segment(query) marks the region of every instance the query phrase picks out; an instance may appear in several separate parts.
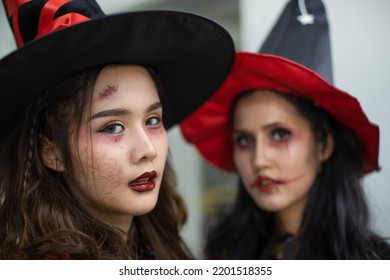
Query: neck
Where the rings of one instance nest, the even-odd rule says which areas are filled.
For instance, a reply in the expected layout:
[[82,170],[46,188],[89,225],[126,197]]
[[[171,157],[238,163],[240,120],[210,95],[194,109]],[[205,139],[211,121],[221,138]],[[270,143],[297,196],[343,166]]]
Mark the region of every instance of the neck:
[[285,246],[291,246],[291,237],[287,236],[287,234],[294,236],[298,236],[301,225],[303,216],[303,208],[301,209],[297,207],[286,211],[280,212],[276,214],[276,236],[286,238],[281,240],[275,245],[274,250],[275,255],[277,259],[291,258],[291,248]]
[[298,235],[301,225],[303,217],[304,209],[305,209],[306,201],[300,202],[287,208],[280,212],[276,213],[276,233],[279,237],[287,233],[291,234],[295,236]]
[[106,219],[111,222],[111,224],[123,232],[123,236],[126,240],[127,239],[130,228],[131,229],[133,222],[133,216],[124,215],[124,216],[117,217],[119,216],[112,217],[114,216],[105,216],[105,220]]
[[[303,215],[307,200],[305,197],[304,199],[300,200],[286,208],[276,213],[276,225],[275,232],[276,236],[282,237],[286,235],[286,234],[290,234],[294,236],[298,236],[302,223]],[[292,256],[287,256],[292,253],[285,250],[291,251],[291,248],[285,248],[291,245],[290,240],[291,237],[284,240],[277,244],[274,248],[274,252],[277,259],[289,258]]]

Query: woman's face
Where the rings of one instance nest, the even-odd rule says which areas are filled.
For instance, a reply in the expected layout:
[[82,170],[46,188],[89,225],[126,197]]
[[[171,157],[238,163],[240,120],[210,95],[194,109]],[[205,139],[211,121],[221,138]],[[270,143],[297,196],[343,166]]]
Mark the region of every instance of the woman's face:
[[162,122],[162,108],[155,84],[146,69],[139,66],[117,65],[104,68],[97,80],[93,93],[91,111],[84,114],[78,141],[78,150],[72,157],[76,159],[77,180],[80,185],[82,193],[90,205],[111,222],[116,224],[125,231],[130,227],[133,216],[141,215],[149,212],[155,207],[157,200],[168,152],[168,137]]
[[322,162],[329,156],[323,149],[323,145],[317,144],[309,122],[299,114],[295,107],[280,95],[269,91],[256,91],[238,100],[233,115],[233,127],[234,157],[235,164],[247,190],[258,206],[264,210],[277,213],[301,211],[305,208],[308,195]]

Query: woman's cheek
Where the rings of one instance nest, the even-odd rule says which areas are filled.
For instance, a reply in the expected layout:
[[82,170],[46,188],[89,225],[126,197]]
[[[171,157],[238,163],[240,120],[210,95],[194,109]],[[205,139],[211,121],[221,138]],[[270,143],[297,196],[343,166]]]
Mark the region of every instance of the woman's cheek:
[[94,137],[94,141],[93,141],[96,145],[115,144],[121,143],[124,137],[124,134],[99,134]]
[[157,136],[161,135],[164,136],[164,134],[167,135],[167,132],[164,126],[162,124],[161,126],[153,128],[148,128],[148,130],[147,130],[149,134]]
[[166,130],[162,125],[161,127],[155,128],[149,128],[147,131],[148,136],[149,134],[149,139],[154,142],[156,141],[156,142],[164,145],[168,145],[168,135]]

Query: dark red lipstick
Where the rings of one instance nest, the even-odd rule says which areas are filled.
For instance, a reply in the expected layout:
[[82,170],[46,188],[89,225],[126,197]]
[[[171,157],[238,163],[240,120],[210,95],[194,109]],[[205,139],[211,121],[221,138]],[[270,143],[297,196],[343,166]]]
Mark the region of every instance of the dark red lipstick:
[[261,191],[262,192],[269,192],[279,187],[283,182],[281,181],[275,180],[267,176],[258,176],[256,180],[251,186],[253,188],[255,188]]
[[135,179],[133,180],[128,184],[131,189],[138,192],[143,192],[150,191],[154,189],[156,185],[155,178],[156,180],[157,175],[156,171],[152,171],[150,172],[146,172],[141,175]]

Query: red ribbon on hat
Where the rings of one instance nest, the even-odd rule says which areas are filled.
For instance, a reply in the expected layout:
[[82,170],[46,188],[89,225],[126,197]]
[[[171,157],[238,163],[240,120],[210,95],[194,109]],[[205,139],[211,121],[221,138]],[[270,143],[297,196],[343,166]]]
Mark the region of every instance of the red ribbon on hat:
[[[89,20],[91,19],[82,15],[74,12],[68,13],[59,17],[54,19],[54,17],[59,8],[73,0],[49,0],[45,5],[42,10],[39,20],[38,29],[36,37],[37,38],[47,34],[51,32]],[[7,9],[9,17],[12,17],[12,22],[14,30],[15,39],[19,47],[23,45],[24,43],[23,39],[20,32],[18,17],[18,13],[19,7],[28,2],[33,0],[5,0],[6,9]]]
[[32,1],[30,0],[20,0],[16,1],[12,0],[5,0],[5,6],[8,13],[8,17],[11,18],[12,16],[12,23],[14,30],[14,34],[16,41],[18,45],[19,46],[23,45],[23,40],[21,35],[20,32],[18,21],[18,13],[19,7],[26,3]]
[[45,5],[40,16],[40,20],[39,21],[37,37],[39,37],[54,31],[86,21],[91,19],[80,14],[74,12],[66,14],[55,19],[54,18],[55,14],[58,10],[62,6],[71,1],[72,0],[49,0]]

